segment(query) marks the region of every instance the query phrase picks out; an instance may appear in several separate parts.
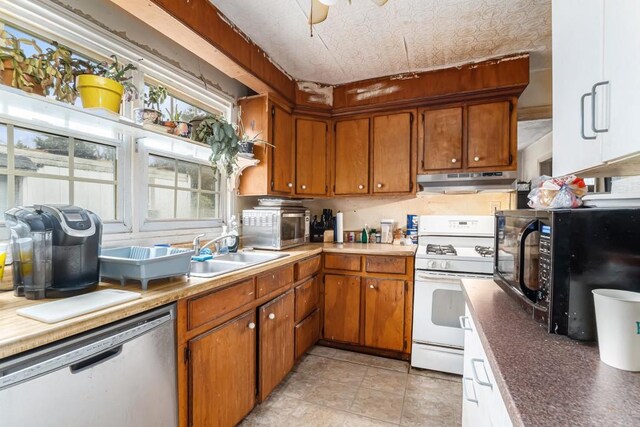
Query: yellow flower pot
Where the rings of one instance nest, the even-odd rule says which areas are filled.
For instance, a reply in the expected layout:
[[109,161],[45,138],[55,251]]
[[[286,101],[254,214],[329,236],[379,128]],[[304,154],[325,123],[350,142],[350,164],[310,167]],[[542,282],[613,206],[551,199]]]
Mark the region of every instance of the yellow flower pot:
[[124,90],[123,85],[111,79],[94,75],[84,74],[77,77],[76,85],[84,108],[103,108],[119,114],[121,101]]

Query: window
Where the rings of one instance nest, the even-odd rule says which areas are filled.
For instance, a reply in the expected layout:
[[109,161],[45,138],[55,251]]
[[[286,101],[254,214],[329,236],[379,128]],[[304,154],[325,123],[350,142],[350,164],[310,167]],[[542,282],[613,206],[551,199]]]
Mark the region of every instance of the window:
[[219,202],[220,196],[219,182],[211,166],[150,154],[148,158],[148,200],[147,219],[212,219],[219,218]]
[[26,206],[41,203],[64,204],[74,204],[90,209],[99,215],[106,222],[122,221],[122,210],[118,200],[118,177],[117,146],[74,138],[6,124],[0,124],[0,190],[0,210],[4,211],[10,206]]
[[[160,111],[165,119],[170,119],[177,113],[181,114],[180,119],[187,122],[198,116],[210,114],[218,115],[222,115],[223,113],[213,108],[205,106],[200,107],[193,104],[197,102],[189,102],[175,96],[171,91],[160,107]],[[150,84],[145,83],[144,91],[145,95],[148,94],[149,86],[164,86],[160,83],[154,82]]]

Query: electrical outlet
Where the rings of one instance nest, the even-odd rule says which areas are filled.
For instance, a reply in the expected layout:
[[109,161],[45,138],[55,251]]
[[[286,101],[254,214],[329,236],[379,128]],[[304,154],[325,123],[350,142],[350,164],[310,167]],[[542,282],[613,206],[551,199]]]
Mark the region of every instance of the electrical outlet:
[[501,202],[499,201],[491,201],[490,204],[490,212],[492,215],[497,211],[501,210]]

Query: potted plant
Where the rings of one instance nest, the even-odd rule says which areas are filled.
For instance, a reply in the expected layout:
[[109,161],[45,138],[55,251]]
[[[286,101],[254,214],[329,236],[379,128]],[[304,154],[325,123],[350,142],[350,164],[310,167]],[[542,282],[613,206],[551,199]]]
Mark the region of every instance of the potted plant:
[[237,158],[240,151],[240,140],[233,126],[226,121],[222,116],[207,115],[203,120],[195,131],[194,136],[194,140],[206,143],[211,147],[212,151],[210,159],[214,170],[223,172],[228,176],[232,175],[237,168]]
[[238,115],[238,127],[240,131],[241,136],[240,145],[240,153],[247,155],[245,157],[253,157],[253,149],[256,144],[261,143],[274,147],[275,146],[262,139],[259,139],[261,132],[257,132],[252,136],[248,135],[242,121],[241,115],[241,111],[239,108]]
[[[27,92],[43,95],[45,94],[46,86],[51,83],[46,78],[47,64],[40,48],[35,41],[16,37],[10,34],[4,29],[4,25],[0,24],[0,71],[2,75],[2,83],[14,87],[21,89]],[[32,46],[37,52],[28,58],[22,48],[23,43]]]
[[57,100],[69,103],[74,104],[78,95],[75,85],[75,75],[77,68],[77,62],[73,57],[71,51],[65,47],[53,42],[54,48],[48,48],[44,55],[48,64],[45,70],[50,81],[50,87]]
[[127,72],[138,69],[132,64],[123,65],[119,63],[118,59],[115,55],[111,55],[112,62],[93,63],[88,61],[83,61],[80,66],[81,74],[77,76],[76,85],[78,89],[82,102],[84,108],[102,108],[119,114],[121,102],[123,95],[128,102],[137,92],[135,86],[130,82],[131,76],[127,76]]
[[182,119],[182,112],[178,111],[172,114],[167,108],[168,117],[169,115],[170,120],[164,123],[164,125],[170,127],[169,133],[171,133],[174,135],[183,137],[190,138],[192,129],[192,127],[190,123]]
[[165,101],[168,95],[168,89],[162,86],[149,86],[148,91],[144,96],[144,102],[145,108],[136,110],[136,120],[138,123],[149,124],[156,124],[162,119],[162,113],[159,106]]

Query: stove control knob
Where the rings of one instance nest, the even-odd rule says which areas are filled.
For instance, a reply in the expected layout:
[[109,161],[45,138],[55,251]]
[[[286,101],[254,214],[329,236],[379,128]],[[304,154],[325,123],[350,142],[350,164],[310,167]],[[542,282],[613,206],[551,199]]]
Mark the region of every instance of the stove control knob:
[[442,261],[441,264],[441,268],[444,269],[448,268],[448,262],[446,261]]
[[436,261],[429,261],[428,266],[430,268],[435,268],[436,266]]

